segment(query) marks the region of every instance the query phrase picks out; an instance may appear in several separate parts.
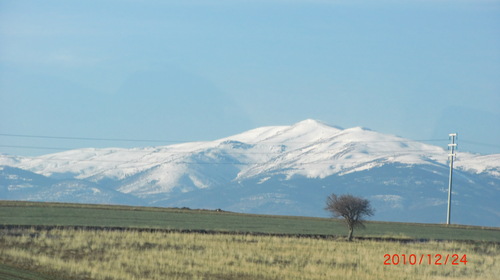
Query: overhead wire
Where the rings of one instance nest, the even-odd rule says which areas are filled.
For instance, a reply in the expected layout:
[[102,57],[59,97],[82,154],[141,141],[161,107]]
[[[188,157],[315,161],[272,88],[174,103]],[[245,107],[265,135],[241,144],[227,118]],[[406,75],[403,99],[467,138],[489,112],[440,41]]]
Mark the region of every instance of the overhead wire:
[[[104,141],[127,142],[145,142],[168,143],[180,143],[203,142],[212,142],[210,141],[196,141],[178,140],[174,140],[146,139],[142,139],[120,138],[107,138],[85,137],[59,136],[38,135],[24,134],[20,134],[0,133],[0,136],[10,137],[31,138],[49,139],[72,140],[95,141]],[[408,140],[405,142],[426,142],[447,141],[447,139],[426,139]],[[359,140],[355,142],[377,143],[381,143],[385,142],[389,143],[394,142],[402,142],[399,140],[375,140],[359,141]],[[260,144],[264,143],[269,144],[275,144],[283,142],[265,141],[261,141],[257,142],[245,142],[245,144]],[[319,141],[290,141],[287,143],[315,143]]]
[[31,138],[50,139],[73,140],[97,141],[105,141],[128,142],[156,142],[161,143],[159,142],[166,143],[184,143],[190,141],[170,140],[147,139],[141,139],[119,138],[104,138],[84,137],[80,137],[58,136],[36,135],[24,134],[18,134],[0,133],[0,136],[12,137]]
[[[210,161],[210,154],[213,150],[202,149],[191,151],[160,150],[156,149],[148,150],[143,149],[109,148],[111,152],[120,150],[124,150],[129,153],[141,153],[143,154],[130,160],[100,159],[94,157],[99,156],[105,157],[108,155],[112,156],[117,154],[112,153],[108,154],[94,155],[90,158],[85,159],[69,158],[67,156],[61,157],[53,156],[57,154],[34,157],[27,157],[30,158],[34,158],[46,161],[67,161],[75,163],[80,162],[102,162],[122,164],[131,163],[138,163],[140,159],[157,153],[165,155],[170,155],[170,157],[161,159],[160,164],[164,163],[183,164],[207,164],[220,165],[224,164],[245,165],[266,164],[271,160],[280,158],[280,154],[285,153],[296,152],[304,149],[302,148],[294,149],[287,151],[246,152],[239,152],[231,151],[226,153],[223,151],[217,155],[222,156],[247,155],[258,154],[267,155],[271,156],[265,161],[248,161],[244,162],[234,161],[227,162],[221,161]],[[380,150],[369,154],[373,156],[391,156],[394,152],[394,156],[397,151],[393,150],[383,151]],[[197,156],[207,156],[208,161],[194,160],[189,160],[187,161],[182,159],[183,155],[190,155]],[[59,150],[69,150],[65,148],[43,147],[18,146],[8,145],[0,145],[0,147],[38,148],[45,148]],[[404,154],[424,152],[435,152],[435,149],[414,149],[410,150],[404,150]],[[325,158],[325,159],[301,164],[320,164],[329,162],[333,162],[331,158]],[[3,155],[4,158],[19,158],[15,156]],[[328,152],[322,152],[318,154],[331,154],[332,156],[335,154]],[[400,142],[398,141],[387,141],[390,142]],[[211,147],[216,151],[217,151],[215,147]],[[304,153],[308,153],[310,151],[304,151]]]
[[471,141],[460,139],[460,142],[476,145],[483,146],[491,147],[500,148],[500,145],[496,144],[485,143],[483,142]]
[[[143,139],[119,138],[84,137],[60,136],[37,135],[31,134],[22,134],[0,133],[0,136],[9,137],[31,138],[48,139],[71,140],[96,141],[132,142],[178,143],[210,142],[212,141],[193,141],[177,140]],[[10,145],[0,144],[0,147],[12,148],[35,149],[59,150],[63,150],[82,149],[80,148],[50,147],[42,146],[20,145]],[[399,140],[371,140],[363,141],[357,140],[356,143],[389,143],[402,142]],[[260,141],[258,142],[243,142],[246,144],[256,144],[263,145],[267,144],[271,145],[280,144],[283,142],[273,141]],[[417,140],[408,140],[405,142],[426,142],[447,141],[447,139],[421,139]],[[308,143],[317,143],[320,141],[288,141],[287,143],[293,144]]]
[[[175,143],[190,143],[187,141],[170,140],[148,139],[113,138],[81,137],[59,136],[38,135],[30,134],[22,134],[0,133],[0,136],[11,137],[49,139],[72,140],[97,141],[113,141],[136,142],[152,142]],[[67,151],[77,149],[86,149],[84,148],[52,147],[42,146],[20,145],[10,145],[0,144],[0,147],[9,148],[48,150]],[[86,159],[80,159],[50,158],[44,157],[43,160],[67,160],[75,162],[86,161],[94,161],[124,163],[131,162],[127,160],[108,160]],[[176,163],[187,164],[262,164],[266,162],[248,162],[244,163],[232,162],[214,162],[176,161]],[[158,150],[146,151],[143,149],[111,148],[96,148],[97,150],[102,149],[112,149],[127,150],[127,152],[134,152],[145,153],[144,156]],[[257,154],[266,154],[270,155],[275,154],[277,155],[283,152],[264,151],[266,152],[231,152],[230,155]],[[175,151],[161,150],[162,154],[180,155],[189,154],[196,154],[196,151]],[[371,140],[361,141],[357,140],[356,143],[400,143],[402,140],[381,140],[375,141]],[[445,142],[449,139],[421,139],[419,140],[407,140],[406,143],[415,142]],[[375,153],[369,153],[372,155],[389,155],[398,151],[392,150],[382,151],[380,150]],[[479,145],[495,147],[499,147],[498,145],[462,140],[462,142]],[[280,144],[283,142],[267,142],[245,142],[245,144],[252,144],[267,145]],[[412,150],[404,150],[405,153],[410,153],[432,151],[436,151],[433,149],[414,149]],[[318,143],[318,141],[311,141],[307,142],[303,141],[295,142],[286,142],[291,144],[298,143]],[[197,141],[200,142],[211,142],[209,141]],[[4,157],[11,157],[5,154]]]
[[52,147],[34,146],[16,145],[4,145],[0,144],[0,147],[5,148],[13,148],[28,149],[47,150],[60,150],[64,151],[67,150],[71,150],[75,148],[70,148]]

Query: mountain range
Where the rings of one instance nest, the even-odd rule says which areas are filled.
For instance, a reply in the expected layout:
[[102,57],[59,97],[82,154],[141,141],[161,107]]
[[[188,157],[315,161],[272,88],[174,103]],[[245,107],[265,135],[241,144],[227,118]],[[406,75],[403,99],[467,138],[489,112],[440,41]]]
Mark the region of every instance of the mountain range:
[[[449,169],[448,162],[448,151],[440,147],[359,127],[343,129],[314,120],[305,120],[290,126],[274,126],[262,127],[213,141],[183,143],[165,146],[126,149],[122,148],[85,148],[34,157],[0,155],[0,199],[11,200],[49,201],[217,209],[248,213],[328,217],[324,209],[326,197],[330,194],[351,194],[369,199],[376,210],[372,220],[430,223],[444,223],[446,219]],[[455,162],[452,198],[452,223],[499,227],[500,221],[500,154],[482,155],[460,152]]]

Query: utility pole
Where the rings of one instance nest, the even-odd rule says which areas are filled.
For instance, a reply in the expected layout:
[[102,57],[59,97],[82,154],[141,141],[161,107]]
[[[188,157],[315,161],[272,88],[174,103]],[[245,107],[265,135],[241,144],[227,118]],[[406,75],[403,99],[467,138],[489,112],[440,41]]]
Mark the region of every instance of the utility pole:
[[456,157],[455,149],[457,145],[455,142],[455,138],[457,137],[457,133],[453,133],[448,135],[451,139],[451,144],[448,144],[448,150],[450,150],[450,152],[448,156],[450,163],[449,179],[448,198],[447,219],[447,223],[449,226],[450,222],[451,208],[452,185],[453,165],[454,158]]

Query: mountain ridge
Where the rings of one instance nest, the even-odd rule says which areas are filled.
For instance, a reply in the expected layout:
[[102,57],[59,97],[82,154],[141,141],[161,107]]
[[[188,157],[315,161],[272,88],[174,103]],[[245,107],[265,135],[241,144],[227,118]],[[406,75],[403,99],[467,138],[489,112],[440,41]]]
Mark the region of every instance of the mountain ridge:
[[[408,196],[411,192],[422,205],[428,205],[427,209],[435,209],[443,206],[448,176],[447,153],[443,148],[359,127],[343,129],[310,119],[288,126],[270,126],[257,128],[213,141],[183,143],[165,146],[125,149],[121,148],[89,148],[73,150],[31,158],[0,156],[0,165],[22,169],[55,180],[61,180],[63,185],[72,180],[88,183],[88,188],[116,191],[110,195],[113,203],[119,203],[121,194],[134,203],[147,205],[227,208],[232,211],[301,215],[325,216],[321,203],[329,192],[347,192],[370,197],[386,210],[379,213],[379,217],[388,220],[401,219],[382,203],[390,203],[394,209],[410,209],[414,202]],[[459,183],[476,188],[462,194],[481,199],[480,189],[485,189],[491,198],[499,198],[500,182],[500,154],[488,155],[477,155],[461,152],[455,164]],[[494,204],[487,202],[489,209],[481,211],[498,218],[500,225],[500,212]],[[420,210],[428,214],[418,215],[415,221],[425,222],[432,221],[432,211]],[[14,186],[4,175],[4,187]],[[366,188],[360,178],[372,185],[374,189]],[[461,194],[455,190],[458,203]],[[465,195],[462,200],[472,204],[468,199]],[[463,223],[474,222],[472,218]],[[211,203],[203,198],[212,198]]]

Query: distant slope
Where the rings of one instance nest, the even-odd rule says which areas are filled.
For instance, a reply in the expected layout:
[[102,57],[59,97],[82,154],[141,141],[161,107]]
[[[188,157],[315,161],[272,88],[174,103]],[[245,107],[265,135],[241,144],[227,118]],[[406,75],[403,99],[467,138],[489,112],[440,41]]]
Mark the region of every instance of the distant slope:
[[[359,127],[344,129],[336,128],[314,120],[306,120],[290,126],[274,126],[257,128],[240,134],[213,141],[187,143],[165,146],[128,149],[80,149],[30,158],[26,157],[0,156],[1,174],[0,193],[4,199],[82,202],[203,208],[220,208],[238,212],[317,216],[328,216],[323,209],[325,197],[331,193],[349,193],[370,198],[376,209],[375,220],[441,223],[445,221],[448,177],[447,152],[443,148],[373,131]],[[483,156],[460,152],[456,165],[453,194],[452,222],[473,225],[500,226],[500,154]]]
[[59,202],[97,203],[139,205],[145,203],[138,198],[117,191],[89,181],[76,179],[57,179],[44,176],[25,170],[13,167],[5,166],[0,166],[0,177],[3,181],[0,185],[0,197],[5,200],[21,200],[36,201]]
[[[136,207],[105,205],[17,202],[7,201],[0,201],[0,224],[5,228],[11,228],[15,225],[24,226],[78,226],[84,228],[123,230],[127,229],[188,231],[214,233],[238,233],[284,235],[315,236],[329,237],[333,236],[342,237],[346,235],[346,227],[342,220],[321,218],[284,216],[257,215],[201,210],[166,208]],[[427,224],[373,222],[367,222],[366,228],[356,230],[355,235],[359,237],[382,237],[406,240],[413,239],[466,240],[500,242],[500,228],[488,228],[468,226],[453,226]]]

